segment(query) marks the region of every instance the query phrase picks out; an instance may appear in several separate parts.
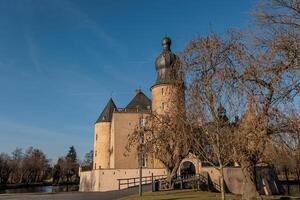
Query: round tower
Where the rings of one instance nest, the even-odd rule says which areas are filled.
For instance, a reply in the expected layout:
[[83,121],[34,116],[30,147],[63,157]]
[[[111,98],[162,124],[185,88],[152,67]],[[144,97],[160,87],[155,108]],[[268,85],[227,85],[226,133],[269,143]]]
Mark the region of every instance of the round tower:
[[93,165],[94,163],[93,169],[108,168],[109,168],[110,164],[109,162],[110,158],[110,149],[111,131],[111,127],[113,111],[116,109],[116,105],[114,103],[112,99],[110,99],[95,124],[94,135],[94,156]]
[[176,55],[172,53],[170,46],[171,46],[171,39],[168,37],[164,37],[162,41],[162,45],[163,49],[162,53],[158,56],[155,62],[155,65],[157,73],[156,83],[151,87],[152,97],[152,111],[157,114],[163,114],[178,106],[177,104],[179,100],[182,102],[184,101],[183,86],[179,72],[178,73],[180,62],[179,64],[179,59]]

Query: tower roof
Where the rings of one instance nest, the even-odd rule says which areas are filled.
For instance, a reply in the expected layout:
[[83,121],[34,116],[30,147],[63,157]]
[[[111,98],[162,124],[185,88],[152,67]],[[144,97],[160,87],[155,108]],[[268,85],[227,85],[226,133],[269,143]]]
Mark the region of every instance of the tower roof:
[[136,90],[136,94],[129,104],[126,107],[126,109],[134,109],[149,110],[151,106],[151,100],[139,89],[140,90]]
[[157,71],[157,77],[156,84],[167,83],[173,82],[175,78],[176,74],[175,66],[174,65],[179,59],[171,50],[171,39],[168,37],[164,37],[162,40],[162,47],[163,47],[162,51],[158,56],[156,59],[155,63],[155,67]]
[[159,56],[157,58],[155,62],[156,69],[166,68],[170,68],[175,61],[176,59],[176,55],[172,53],[170,46],[171,46],[171,39],[168,37],[164,37],[162,40],[162,44],[163,50]]
[[111,122],[112,120],[112,115],[114,110],[117,109],[117,108],[113,100],[112,99],[111,97],[110,99],[103,110],[96,122],[96,123],[103,122]]

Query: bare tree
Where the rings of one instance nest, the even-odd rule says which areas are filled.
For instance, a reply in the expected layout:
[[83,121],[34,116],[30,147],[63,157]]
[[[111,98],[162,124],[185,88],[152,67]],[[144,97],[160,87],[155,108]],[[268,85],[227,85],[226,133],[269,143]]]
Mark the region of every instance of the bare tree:
[[46,156],[41,150],[30,147],[26,151],[22,163],[23,177],[22,175],[23,182],[28,183],[26,184],[31,183],[40,182],[49,174],[47,174],[49,167],[49,161],[46,157]]
[[182,55],[183,67],[185,69],[187,90],[187,109],[188,119],[198,131],[192,138],[194,140],[193,153],[199,156],[202,161],[204,161],[219,170],[220,174],[220,179],[222,199],[225,199],[224,175],[223,168],[232,163],[233,147],[233,133],[232,128],[234,124],[230,122],[226,113],[226,109],[221,105],[223,104],[230,109],[231,113],[229,113],[234,119],[234,109],[233,105],[238,94],[233,89],[231,81],[231,74],[227,72],[239,63],[240,58],[243,56],[243,46],[240,40],[240,35],[233,31],[229,31],[226,39],[214,33],[212,33],[205,37],[199,37],[191,41],[185,49]]
[[91,170],[93,166],[93,150],[89,151],[91,152],[86,153],[83,161],[81,165],[82,169],[85,170]]
[[300,1],[298,0],[264,0],[253,13],[256,18],[256,21],[261,25],[268,25],[268,28],[273,28],[277,29],[279,27],[285,26],[289,27],[300,28],[300,20],[299,16],[300,12],[300,5],[299,7]]
[[[66,156],[62,157],[59,158],[57,162],[54,166],[52,171],[53,181],[56,184],[66,183],[67,185],[67,187],[70,182],[74,183],[79,181],[79,174],[78,176],[79,170],[79,165],[78,163],[76,150],[74,146],[71,146]],[[67,189],[68,191],[68,186]]]
[[134,131],[129,137],[127,148],[128,151],[139,148],[137,145],[142,134],[144,142],[143,145],[143,150],[147,157],[153,162],[158,161],[166,168],[168,173],[167,176],[168,187],[173,189],[175,179],[182,160],[190,153],[192,142],[191,138],[193,133],[193,128],[186,119],[186,115],[184,101],[184,86],[182,80],[182,74],[179,68],[179,62],[173,65],[174,72],[174,76],[176,76],[176,80],[171,84],[167,92],[169,96],[169,100],[163,113],[158,113],[154,111],[147,116],[144,126],[137,126]]
[[9,155],[2,153],[0,155],[0,185],[6,185],[8,181],[13,169],[12,170],[11,163],[11,159]]
[[22,162],[24,158],[24,156],[23,152],[21,148],[16,148],[11,154],[12,160],[11,165],[12,163],[13,172],[11,174],[11,183],[21,183],[23,178],[22,179],[23,173],[22,166]]

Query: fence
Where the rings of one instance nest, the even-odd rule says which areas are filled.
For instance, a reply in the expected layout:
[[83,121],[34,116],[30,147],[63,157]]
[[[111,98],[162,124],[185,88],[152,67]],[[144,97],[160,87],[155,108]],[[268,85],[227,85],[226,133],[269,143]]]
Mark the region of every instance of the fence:
[[[133,178],[129,178],[117,179],[118,181],[119,186],[119,190],[122,189],[132,187],[138,186],[140,182],[140,178],[139,177],[135,177]],[[144,184],[148,184],[152,183],[156,180],[162,180],[166,178],[166,175],[157,175],[153,176],[153,174],[150,176],[146,176],[142,177],[142,185]],[[121,187],[124,186],[126,187]]]

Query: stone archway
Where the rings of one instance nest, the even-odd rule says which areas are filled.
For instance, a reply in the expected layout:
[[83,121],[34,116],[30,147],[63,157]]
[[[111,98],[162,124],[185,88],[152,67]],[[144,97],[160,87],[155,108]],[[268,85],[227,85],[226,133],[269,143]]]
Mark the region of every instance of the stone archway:
[[188,176],[195,175],[196,173],[196,168],[193,162],[189,161],[185,161],[181,164],[180,169],[180,175],[183,176]]

